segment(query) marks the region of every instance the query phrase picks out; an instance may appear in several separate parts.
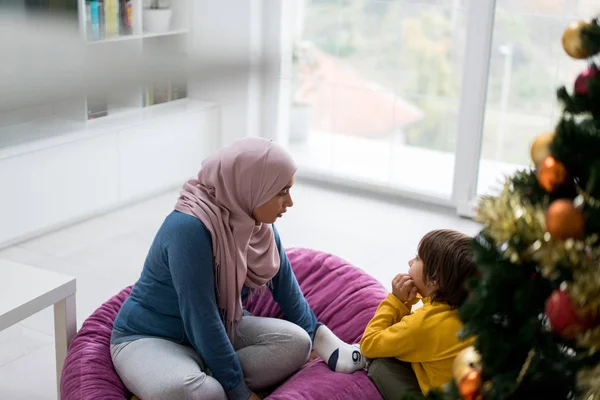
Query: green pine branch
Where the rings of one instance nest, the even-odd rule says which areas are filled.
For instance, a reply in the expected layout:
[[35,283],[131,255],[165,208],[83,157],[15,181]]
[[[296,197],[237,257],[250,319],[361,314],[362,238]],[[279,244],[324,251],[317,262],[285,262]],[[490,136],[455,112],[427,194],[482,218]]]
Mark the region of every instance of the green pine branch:
[[[574,116],[578,116],[579,120],[584,119],[596,120],[600,118],[600,73],[593,78],[587,80],[588,84],[588,93],[585,95],[570,94],[564,86],[559,88],[557,91],[557,98],[562,105],[563,109],[566,114],[563,118],[574,119]],[[594,118],[589,118],[590,116]]]
[[565,117],[557,125],[554,139],[550,147],[552,155],[563,163],[571,175],[577,179],[579,186],[592,194],[596,194],[600,196],[600,165],[598,165],[598,161],[600,153],[600,121],[588,117],[580,119]]
[[[493,383],[486,395],[486,399],[513,399],[527,398],[566,399],[570,397],[574,383],[573,356],[564,351],[566,345],[548,329],[544,314],[546,300],[559,284],[544,279],[535,263],[523,262],[519,264],[514,264],[503,258],[498,250],[499,244],[494,243],[483,231],[476,238],[474,242],[480,278],[470,283],[470,296],[460,309],[461,318],[465,326],[465,334],[476,336],[475,346],[483,360],[485,374]],[[522,383],[517,388],[516,381],[531,349],[535,349],[535,355]]]
[[595,19],[591,24],[582,29],[581,36],[584,48],[587,49],[589,56],[591,57],[599,53],[600,53],[600,26]]
[[536,170],[526,169],[517,171],[513,176],[509,178],[514,186],[514,190],[521,194],[522,198],[527,198],[532,204],[543,203],[549,201],[549,195],[538,183],[536,172]]
[[[574,181],[572,181],[594,199],[599,200],[594,204],[587,204],[583,210],[586,221],[586,234],[600,233],[600,120],[589,117],[579,119],[565,116],[557,125],[554,139],[550,147],[552,155],[563,163]],[[577,194],[574,186],[565,189],[554,197],[565,197],[573,199]],[[598,100],[600,105],[600,89]]]

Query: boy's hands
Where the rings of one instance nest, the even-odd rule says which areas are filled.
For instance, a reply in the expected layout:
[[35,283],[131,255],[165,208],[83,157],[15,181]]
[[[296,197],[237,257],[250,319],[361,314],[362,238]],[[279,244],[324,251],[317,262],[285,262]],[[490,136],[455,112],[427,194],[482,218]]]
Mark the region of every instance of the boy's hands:
[[399,274],[392,280],[392,294],[397,297],[400,301],[404,303],[408,303],[414,301],[417,295],[417,288],[411,278],[408,274]]

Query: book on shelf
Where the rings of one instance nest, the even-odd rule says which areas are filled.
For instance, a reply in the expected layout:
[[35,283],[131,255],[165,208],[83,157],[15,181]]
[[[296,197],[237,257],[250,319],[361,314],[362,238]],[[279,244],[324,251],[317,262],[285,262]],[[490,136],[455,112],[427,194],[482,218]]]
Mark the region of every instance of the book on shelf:
[[91,96],[87,98],[87,108],[88,120],[92,120],[101,117],[108,116],[108,109],[106,100],[102,97],[91,97]]
[[169,101],[170,95],[169,84],[167,83],[158,83],[154,85],[153,86],[153,104],[159,104],[164,103]]
[[88,39],[93,41],[133,34],[133,0],[90,0],[86,2],[86,13],[87,33]]
[[91,1],[86,4],[86,13],[89,13],[86,16],[86,21],[88,21],[88,38],[93,40],[97,40],[101,39],[100,8],[100,3],[97,1]]
[[180,99],[187,97],[187,87],[185,83],[177,83],[169,80],[168,82],[156,83],[145,88],[142,97],[142,102],[144,107],[165,103]]
[[133,2],[130,0],[120,0],[121,20],[121,30],[123,35],[131,35],[133,32]]
[[106,37],[114,37],[120,35],[119,24],[120,18],[119,9],[119,5],[118,0],[104,0],[105,29],[105,33]]
[[71,21],[76,23],[78,20],[78,0],[0,0],[0,9],[4,6],[11,7],[11,11],[27,16],[40,16],[40,15],[53,17],[56,14],[60,14],[62,18],[66,17]]
[[99,24],[100,28],[100,39],[104,39],[106,36],[106,24],[105,9],[103,0],[99,0],[98,3]]

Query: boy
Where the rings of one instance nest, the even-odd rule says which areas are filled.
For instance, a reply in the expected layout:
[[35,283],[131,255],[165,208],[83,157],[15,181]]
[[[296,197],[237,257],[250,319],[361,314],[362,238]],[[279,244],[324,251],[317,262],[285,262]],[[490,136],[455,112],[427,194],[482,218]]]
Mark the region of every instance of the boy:
[[[473,338],[461,342],[457,336],[462,327],[457,309],[467,297],[466,280],[475,274],[476,269],[470,236],[451,230],[435,230],[425,235],[419,243],[417,256],[409,261],[409,273],[396,275],[392,283],[392,292],[382,302],[366,329],[360,344],[363,356],[373,360],[369,367],[369,375],[384,398],[397,400],[404,393],[427,393],[430,389],[442,386],[452,379],[452,363],[457,353],[473,344]],[[424,306],[411,313],[411,308],[421,296]]]

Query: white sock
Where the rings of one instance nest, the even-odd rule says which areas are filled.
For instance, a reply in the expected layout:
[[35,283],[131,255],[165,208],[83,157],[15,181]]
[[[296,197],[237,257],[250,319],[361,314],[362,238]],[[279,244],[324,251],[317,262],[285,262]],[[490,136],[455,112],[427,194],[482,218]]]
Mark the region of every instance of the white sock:
[[331,370],[342,373],[352,373],[365,367],[366,359],[361,355],[359,345],[351,345],[347,344],[341,340],[328,328],[324,325],[320,325],[315,333],[314,346],[314,350],[321,359],[325,361]]

